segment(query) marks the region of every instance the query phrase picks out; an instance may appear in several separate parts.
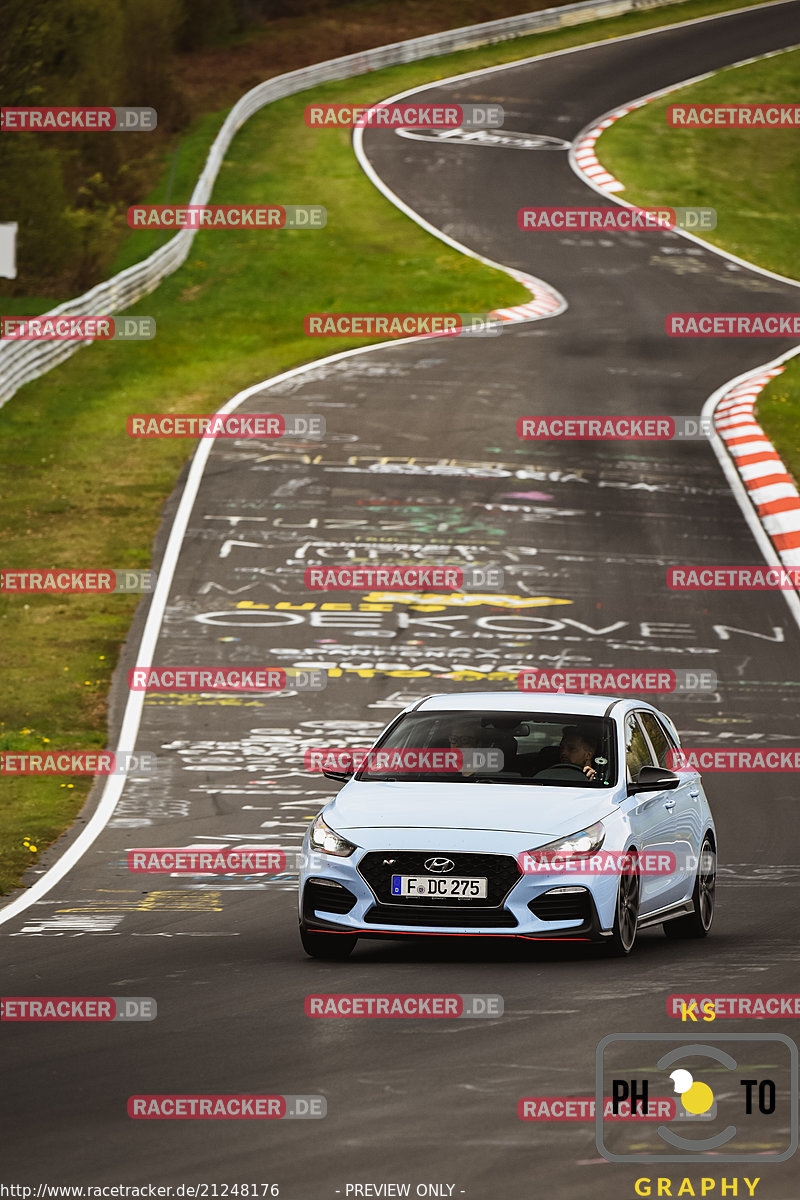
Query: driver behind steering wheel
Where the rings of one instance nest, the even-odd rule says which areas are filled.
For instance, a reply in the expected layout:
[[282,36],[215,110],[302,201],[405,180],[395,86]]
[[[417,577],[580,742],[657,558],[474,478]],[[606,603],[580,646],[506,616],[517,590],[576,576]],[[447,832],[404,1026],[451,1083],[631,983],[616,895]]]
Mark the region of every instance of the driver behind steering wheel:
[[580,768],[589,780],[593,781],[596,777],[597,773],[591,762],[597,750],[597,742],[592,730],[575,725],[563,727],[562,738],[559,747],[559,761],[563,764],[571,764]]

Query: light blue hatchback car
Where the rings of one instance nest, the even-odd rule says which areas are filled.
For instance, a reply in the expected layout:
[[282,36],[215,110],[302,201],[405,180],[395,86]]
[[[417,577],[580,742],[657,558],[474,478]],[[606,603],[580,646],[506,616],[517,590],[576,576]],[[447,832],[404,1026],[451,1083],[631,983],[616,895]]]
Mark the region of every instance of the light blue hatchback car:
[[638,929],[661,923],[668,938],[701,938],[709,932],[714,912],[717,840],[713,818],[697,771],[672,770],[681,747],[673,721],[651,705],[637,700],[558,693],[471,692],[427,697],[406,708],[387,726],[361,763],[323,773],[346,784],[311,824],[305,839],[299,891],[300,934],[305,951],[315,958],[346,958],[359,939],[459,935],[604,942],[615,954],[630,954]]

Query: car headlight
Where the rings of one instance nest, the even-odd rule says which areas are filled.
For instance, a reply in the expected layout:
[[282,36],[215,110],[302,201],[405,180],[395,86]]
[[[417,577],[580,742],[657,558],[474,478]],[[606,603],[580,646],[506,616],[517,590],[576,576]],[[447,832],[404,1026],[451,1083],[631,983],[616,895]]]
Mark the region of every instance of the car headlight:
[[528,852],[532,856],[541,854],[552,855],[590,855],[599,850],[603,843],[605,835],[605,829],[602,822],[597,822],[568,837],[557,840]]
[[325,823],[320,815],[313,822],[310,833],[310,845],[313,850],[336,856],[346,857],[352,854],[357,847],[335,832]]

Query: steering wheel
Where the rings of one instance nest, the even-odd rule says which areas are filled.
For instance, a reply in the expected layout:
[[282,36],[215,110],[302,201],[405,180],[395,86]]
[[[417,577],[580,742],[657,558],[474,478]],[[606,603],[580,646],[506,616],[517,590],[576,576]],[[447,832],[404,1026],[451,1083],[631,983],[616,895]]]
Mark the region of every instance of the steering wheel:
[[571,762],[561,762],[550,765],[552,766],[543,768],[541,772],[537,772],[537,774],[559,770],[570,769],[578,771],[583,775],[584,773],[583,767]]

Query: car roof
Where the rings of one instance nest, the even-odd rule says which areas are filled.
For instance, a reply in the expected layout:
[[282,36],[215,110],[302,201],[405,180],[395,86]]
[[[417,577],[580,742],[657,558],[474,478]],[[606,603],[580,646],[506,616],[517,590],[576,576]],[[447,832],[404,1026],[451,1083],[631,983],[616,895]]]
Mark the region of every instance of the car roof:
[[604,716],[610,707],[626,699],[621,697],[552,692],[503,692],[482,691],[432,695],[406,711],[423,712],[450,711],[543,712],[577,714],[589,716]]

